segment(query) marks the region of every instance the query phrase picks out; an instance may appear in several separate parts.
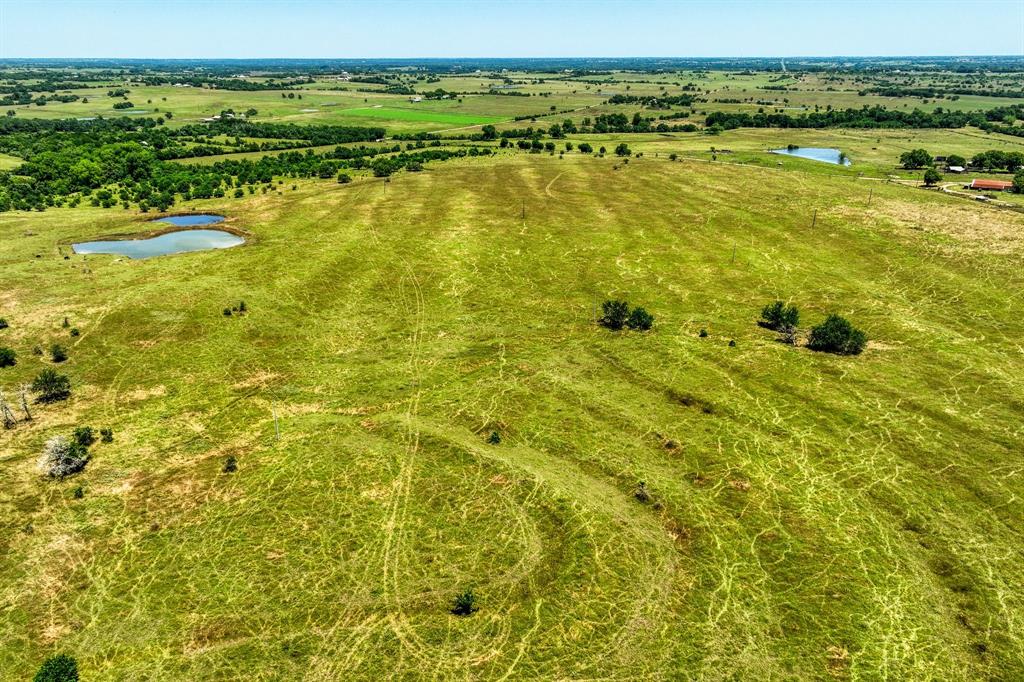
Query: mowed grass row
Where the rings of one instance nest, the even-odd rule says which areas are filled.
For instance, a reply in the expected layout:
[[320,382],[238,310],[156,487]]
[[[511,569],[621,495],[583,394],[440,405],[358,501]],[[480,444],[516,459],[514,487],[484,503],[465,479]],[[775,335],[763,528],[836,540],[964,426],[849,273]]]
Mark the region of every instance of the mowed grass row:
[[[765,677],[1010,678],[1024,674],[1021,604],[1021,377],[1019,287],[1020,217],[933,194],[876,182],[871,206],[857,180],[716,164],[521,155],[451,162],[382,182],[300,182],[298,191],[194,205],[223,212],[254,237],[244,248],[142,261],[58,256],[55,243],[135,230],[126,212],[83,209],[0,216],[4,341],[19,352],[19,364],[0,375],[5,388],[28,379],[46,363],[30,347],[64,338],[63,315],[83,331],[69,346],[75,397],[5,435],[0,452],[9,483],[2,488],[0,671],[26,678],[51,651],[71,651],[89,679],[225,679],[244,671],[254,679],[415,677],[618,678],[719,677],[734,669]],[[776,297],[795,301],[808,325],[837,310],[868,331],[873,343],[859,358],[833,357],[781,344],[754,323],[761,306]],[[41,480],[33,465],[44,439],[84,422],[116,431],[82,475],[62,483]],[[594,307],[613,296],[644,306],[657,316],[653,332],[615,334],[594,325]],[[475,590],[481,611],[466,619],[447,613],[456,592]],[[251,312],[225,319],[220,310],[241,299]],[[654,497],[644,505],[632,493],[641,479]],[[220,473],[227,456],[238,457],[238,473]]]

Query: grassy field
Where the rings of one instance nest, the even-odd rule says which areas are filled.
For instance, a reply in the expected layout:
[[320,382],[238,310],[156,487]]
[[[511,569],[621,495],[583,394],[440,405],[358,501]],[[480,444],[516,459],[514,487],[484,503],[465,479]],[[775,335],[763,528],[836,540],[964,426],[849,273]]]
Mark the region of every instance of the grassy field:
[[[147,229],[136,212],[83,208],[0,214],[0,315],[10,322],[0,341],[18,351],[18,365],[0,371],[6,393],[50,363],[31,348],[66,343],[72,400],[35,409],[35,419],[0,438],[5,483],[0,488],[0,677],[25,680],[51,652],[73,652],[86,679],[362,679],[434,677],[468,679],[1016,679],[1024,676],[1023,413],[1022,215],[894,184],[857,179],[857,164],[892,164],[866,133],[773,131],[807,145],[842,135],[856,165],[849,172],[796,161],[782,167],[667,160],[670,151],[705,154],[710,143],[759,159],[770,131],[738,131],[717,137],[644,138],[629,165],[611,158],[514,154],[428,165],[427,172],[352,183],[298,181],[298,190],[187,204],[188,209],[220,211],[251,239],[241,248],[140,261],[63,255],[72,241]],[[781,344],[755,323],[761,306],[778,297],[798,304],[805,328],[836,310],[866,330],[872,342],[861,357],[835,357]],[[34,463],[45,439],[84,423],[115,430],[83,474],[61,483],[40,478]],[[594,325],[595,306],[608,297],[626,298],[657,316],[650,333],[614,333]],[[465,619],[448,614],[454,595],[469,587],[478,595],[479,612]],[[221,311],[242,299],[250,312],[225,318]],[[946,134],[945,146],[990,144]],[[72,339],[60,325],[65,316],[82,334]],[[238,472],[221,473],[228,456],[238,458]],[[653,500],[633,497],[644,480]]]

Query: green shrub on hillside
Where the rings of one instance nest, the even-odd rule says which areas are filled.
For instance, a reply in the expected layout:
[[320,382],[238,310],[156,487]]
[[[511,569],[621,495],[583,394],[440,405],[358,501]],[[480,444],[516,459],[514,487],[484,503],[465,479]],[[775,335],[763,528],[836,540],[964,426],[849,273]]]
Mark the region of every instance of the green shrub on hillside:
[[637,307],[630,312],[625,324],[631,329],[638,331],[646,331],[651,329],[653,325],[654,317],[642,307]]
[[38,670],[33,678],[33,682],[78,682],[79,678],[77,663],[74,658],[65,654],[58,654],[47,659]]
[[0,368],[5,367],[10,367],[16,365],[16,353],[12,349],[5,347],[0,347]]
[[462,616],[467,616],[478,610],[475,604],[475,596],[472,590],[467,590],[456,596],[451,612],[452,614]]
[[607,300],[602,305],[602,317],[600,321],[601,325],[613,330],[620,330],[625,326],[629,313],[629,307],[627,301],[611,300]]
[[38,395],[37,402],[48,403],[66,399],[70,396],[71,390],[70,379],[65,375],[59,374],[55,370],[48,368],[41,371],[33,381],[30,387],[32,391]]
[[775,331],[786,332],[795,329],[799,322],[799,311],[794,305],[788,305],[782,301],[776,301],[767,305],[762,309],[761,318],[758,323],[761,326]]
[[66,349],[62,346],[56,343],[51,346],[51,357],[54,363],[59,363],[64,362],[68,358]]
[[844,318],[836,314],[831,314],[820,324],[812,328],[809,336],[808,347],[813,350],[846,355],[855,355],[861,353],[867,343],[867,336],[863,331],[856,328]]

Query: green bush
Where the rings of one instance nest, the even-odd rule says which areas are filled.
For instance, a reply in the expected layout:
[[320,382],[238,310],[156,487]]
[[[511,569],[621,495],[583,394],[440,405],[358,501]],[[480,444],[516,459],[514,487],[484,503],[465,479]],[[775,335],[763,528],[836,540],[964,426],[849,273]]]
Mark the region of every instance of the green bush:
[[336,181],[340,184],[347,184],[352,182],[352,177],[345,173],[339,173]]
[[32,391],[38,395],[37,402],[48,403],[66,399],[71,395],[71,386],[70,379],[65,375],[59,374],[55,370],[48,368],[41,371],[33,381],[30,387]]
[[642,307],[637,307],[630,312],[625,324],[631,329],[638,331],[646,331],[651,329],[653,325],[654,317]]
[[237,471],[237,458],[232,455],[227,458],[222,469],[223,473],[232,473]]
[[627,144],[623,142],[617,145],[615,149],[615,155],[622,157],[626,157],[631,155],[631,151]]
[[76,443],[87,448],[95,442],[96,438],[94,431],[90,426],[81,426],[75,428],[73,432],[73,438]]
[[33,682],[78,682],[79,678],[77,663],[73,657],[65,654],[60,654],[46,659],[33,678]]
[[763,327],[777,331],[784,332],[788,332],[794,330],[799,323],[799,311],[794,305],[788,305],[781,301],[776,301],[763,308],[760,319],[758,324]]
[[114,441],[113,435],[113,431],[109,428],[101,428],[100,431],[100,438],[102,443],[110,443]]
[[478,609],[475,605],[475,596],[472,590],[467,590],[456,596],[450,613],[461,616],[469,616]]
[[487,440],[488,444],[496,445],[501,443],[501,439],[500,434],[496,431],[492,431]]
[[830,314],[825,321],[811,329],[807,346],[812,350],[847,355],[855,355],[861,353],[867,343],[867,337],[864,332],[856,328],[844,318],[836,314]]
[[629,307],[627,301],[611,300],[606,300],[602,305],[602,317],[600,321],[601,325],[613,330],[621,330],[625,325],[629,315]]
[[5,347],[0,347],[0,367],[10,367],[16,365],[16,354],[12,349]]
[[9,327],[8,323],[4,318],[0,318],[0,329],[5,329]]
[[53,362],[60,363],[67,360],[67,352],[65,348],[59,344],[54,343],[51,347],[50,351]]

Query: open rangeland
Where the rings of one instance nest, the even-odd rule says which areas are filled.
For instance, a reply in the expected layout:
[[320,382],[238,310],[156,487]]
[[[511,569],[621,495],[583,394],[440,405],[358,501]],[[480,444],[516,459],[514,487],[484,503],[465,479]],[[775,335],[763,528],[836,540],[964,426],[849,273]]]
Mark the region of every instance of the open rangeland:
[[[330,680],[435,677],[446,679],[1018,679],[1024,676],[1024,484],[1023,275],[1024,215],[857,176],[669,159],[653,150],[633,160],[525,154],[449,161],[384,181],[289,181],[268,193],[174,207],[223,213],[249,243],[232,249],[140,260],[70,255],[70,242],[149,229],[137,211],[80,207],[0,214],[0,343],[17,351],[18,364],[0,371],[7,395],[51,363],[32,349],[66,344],[73,396],[67,402],[33,406],[34,419],[0,435],[0,670],[4,679],[26,679],[54,649],[73,652],[86,680],[226,678]],[[779,298],[799,305],[804,329],[838,311],[869,333],[863,355],[843,358],[785,344],[755,323],[762,306]],[[35,463],[45,440],[81,425],[113,429],[113,443],[97,443],[86,471],[62,482],[43,479]],[[600,302],[613,297],[643,306],[657,318],[650,332],[613,332],[594,324]],[[473,589],[479,610],[468,618],[449,613],[454,596]]]

